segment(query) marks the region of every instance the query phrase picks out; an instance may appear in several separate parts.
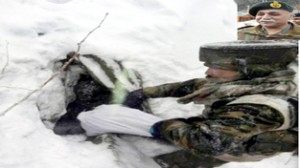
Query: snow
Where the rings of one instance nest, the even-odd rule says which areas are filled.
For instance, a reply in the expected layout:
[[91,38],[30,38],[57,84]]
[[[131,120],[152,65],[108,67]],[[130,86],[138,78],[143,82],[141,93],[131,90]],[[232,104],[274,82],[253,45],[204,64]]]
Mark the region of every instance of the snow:
[[[116,155],[108,143],[95,144],[86,140],[83,135],[69,136],[56,136],[51,129],[51,124],[47,123],[47,119],[60,115],[65,112],[63,90],[58,78],[52,80],[42,90],[37,92],[21,103],[6,111],[10,107],[34,90],[39,88],[53,73],[52,69],[54,60],[63,59],[67,53],[77,49],[77,43],[81,41],[91,29],[97,26],[107,11],[109,15],[101,27],[97,30],[82,44],[80,54],[90,53],[123,61],[126,67],[137,70],[144,78],[145,86],[156,85],[168,82],[180,81],[204,76],[205,67],[198,60],[199,46],[206,43],[236,40],[236,24],[237,8],[233,0],[216,0],[212,1],[204,0],[100,0],[16,0],[10,1],[0,0],[0,30],[1,34],[0,39],[0,82],[0,168],[94,168],[99,167],[103,168],[122,167],[116,160]],[[197,115],[203,107],[191,104],[178,105],[173,98],[151,100],[150,104],[157,115],[163,118],[181,117]],[[221,167],[228,168],[242,167],[247,168],[263,168],[267,167],[280,168],[284,167],[293,168],[298,164],[297,157],[292,157],[290,153],[285,153],[259,162],[237,163],[226,164]],[[140,153],[131,150],[133,160],[127,167],[136,167],[139,161],[135,157]],[[124,154],[132,144],[128,143],[123,145],[119,152]]]

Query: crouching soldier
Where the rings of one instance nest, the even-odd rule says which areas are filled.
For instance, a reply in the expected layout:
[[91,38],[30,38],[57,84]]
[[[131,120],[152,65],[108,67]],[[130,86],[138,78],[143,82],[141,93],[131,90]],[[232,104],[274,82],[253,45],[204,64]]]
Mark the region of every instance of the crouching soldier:
[[[203,115],[189,118],[179,118],[164,120],[156,123],[151,127],[150,132],[153,137],[167,141],[182,148],[184,155],[178,155],[178,151],[173,155],[157,157],[155,158],[163,164],[171,166],[181,158],[176,156],[184,157],[178,167],[183,167],[190,164],[190,167],[197,167],[202,165],[191,164],[204,157],[211,157],[226,161],[250,161],[255,159],[254,156],[268,156],[283,152],[289,152],[296,151],[298,147],[298,133],[296,129],[298,116],[298,111],[297,86],[294,80],[297,74],[290,67],[297,58],[297,45],[289,42],[267,41],[237,41],[233,42],[208,44],[200,47],[200,61],[203,61],[208,68],[205,79],[194,79],[183,82],[165,84],[158,86],[148,87],[131,92],[128,96],[124,104],[132,108],[139,108],[141,102],[149,98],[168,97],[179,97],[178,103],[187,103],[192,102],[205,105],[205,109]],[[212,167],[215,165],[206,165],[206,167]]]

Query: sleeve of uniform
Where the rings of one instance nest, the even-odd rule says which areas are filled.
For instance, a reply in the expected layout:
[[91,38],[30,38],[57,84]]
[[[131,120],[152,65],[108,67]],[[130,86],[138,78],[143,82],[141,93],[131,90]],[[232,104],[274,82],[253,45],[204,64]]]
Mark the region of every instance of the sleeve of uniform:
[[198,89],[200,89],[207,81],[206,79],[198,78],[199,79],[194,79],[182,82],[172,83],[165,84],[157,86],[143,88],[143,94],[146,95],[144,96],[149,98],[168,97],[180,97],[191,93]]
[[[197,154],[211,154],[215,155],[222,154],[229,151],[232,151],[255,135],[257,135],[269,131],[287,129],[293,125],[287,117],[278,109],[262,103],[256,104],[237,102],[238,101],[228,104],[217,109],[213,109],[212,113],[206,118],[196,117],[185,119],[172,119],[159,122],[153,125],[153,129],[155,133],[155,136],[166,140],[191,152]],[[287,107],[291,113],[294,111],[291,105],[288,101],[282,99],[283,105]]]

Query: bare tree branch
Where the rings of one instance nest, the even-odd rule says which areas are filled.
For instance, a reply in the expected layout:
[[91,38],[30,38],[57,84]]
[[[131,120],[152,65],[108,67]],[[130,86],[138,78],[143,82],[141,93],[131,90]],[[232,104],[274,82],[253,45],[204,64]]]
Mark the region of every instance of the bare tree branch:
[[[100,22],[98,26],[97,26],[86,35],[85,38],[82,39],[78,44],[79,47],[82,43],[84,43],[85,40],[95,31],[102,26],[102,25],[109,13],[106,13],[104,17]],[[81,47],[77,48],[80,49],[80,48]]]
[[33,91],[33,89],[29,89],[20,87],[8,86],[0,86],[0,88],[5,88],[18,89],[22,90]]
[[108,15],[108,13],[107,12],[101,21],[98,26],[97,26],[89,32],[88,33],[77,45],[77,51],[73,53],[73,54],[69,59],[68,61],[64,63],[64,65],[60,68],[59,72],[54,73],[54,74],[37,89],[34,90],[27,95],[19,101],[15,103],[9,107],[0,114],[0,116],[3,116],[9,111],[23,102],[29,98],[30,96],[39,91],[45,86],[53,79],[67,68],[67,67],[72,61],[78,57],[81,47],[81,46],[90,35],[99,28],[100,28]]
[[9,63],[9,52],[8,47],[9,43],[10,42],[6,41],[6,62],[1,72],[1,74],[4,74],[5,70],[7,67]]
[[291,160],[293,156],[292,154],[285,163],[286,166]]

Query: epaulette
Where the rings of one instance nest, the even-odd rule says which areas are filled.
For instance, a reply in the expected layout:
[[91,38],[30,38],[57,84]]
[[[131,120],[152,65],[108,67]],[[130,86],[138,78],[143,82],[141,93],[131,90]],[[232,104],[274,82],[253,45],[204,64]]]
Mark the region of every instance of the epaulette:
[[238,30],[246,29],[247,28],[254,27],[256,26],[250,25],[246,25],[242,27],[237,28],[239,29]]

